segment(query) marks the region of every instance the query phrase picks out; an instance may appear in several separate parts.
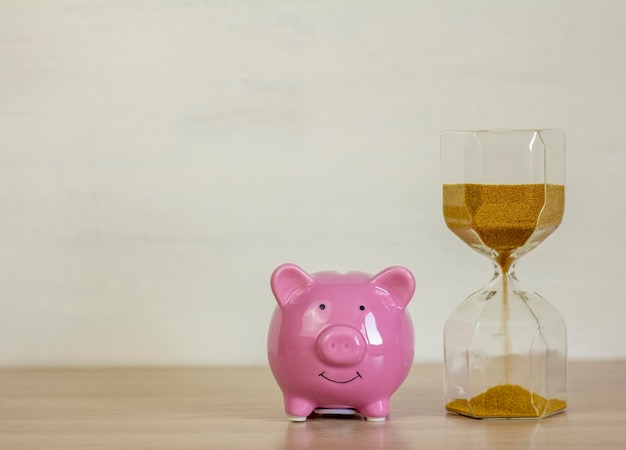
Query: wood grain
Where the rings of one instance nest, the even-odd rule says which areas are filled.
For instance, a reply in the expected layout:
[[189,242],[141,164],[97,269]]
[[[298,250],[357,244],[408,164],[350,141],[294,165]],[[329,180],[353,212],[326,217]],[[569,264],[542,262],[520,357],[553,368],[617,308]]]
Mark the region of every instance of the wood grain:
[[442,369],[440,365],[416,365],[403,385],[392,399],[391,415],[385,423],[369,423],[357,417],[332,418],[314,417],[301,424],[289,423],[282,409],[282,396],[267,367],[211,368],[0,369],[0,449],[66,449],[83,448],[184,449],[207,448],[215,449],[246,448],[265,449],[362,448],[368,449],[455,448],[624,448],[626,444],[626,361],[571,363],[569,406],[566,412],[543,420],[509,421],[483,421],[447,414],[443,408]]

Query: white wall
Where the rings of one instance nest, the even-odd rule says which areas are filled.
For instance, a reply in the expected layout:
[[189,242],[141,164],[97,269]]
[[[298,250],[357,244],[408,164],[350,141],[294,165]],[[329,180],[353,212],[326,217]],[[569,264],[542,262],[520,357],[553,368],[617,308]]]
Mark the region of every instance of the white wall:
[[447,128],[564,127],[568,137],[567,206],[562,228],[518,264],[519,279],[549,299],[567,318],[571,358],[626,358],[626,300],[621,288],[625,233],[626,2],[618,0],[279,1],[233,0],[144,1],[14,0],[0,3],[0,365],[115,364],[264,364],[266,331],[274,304],[268,285],[270,272],[283,261],[295,262],[311,272],[326,269],[376,271],[393,264],[403,264],[415,272],[419,289],[410,308],[417,331],[416,361],[441,359],[443,322],[453,308],[491,277],[490,263],[448,232],[440,215],[439,132]]

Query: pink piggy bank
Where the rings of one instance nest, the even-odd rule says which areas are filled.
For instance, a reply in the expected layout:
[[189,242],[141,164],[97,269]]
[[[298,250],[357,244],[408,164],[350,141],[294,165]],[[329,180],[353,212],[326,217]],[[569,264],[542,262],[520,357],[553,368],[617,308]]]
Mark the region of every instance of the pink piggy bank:
[[285,264],[278,267],[271,276],[271,287],[278,304],[272,317],[268,338],[268,356],[271,369],[284,396],[285,411],[292,421],[304,421],[314,411],[335,411],[354,410],[370,421],[384,421],[389,412],[389,399],[407,376],[413,361],[414,343],[413,326],[406,307],[414,293],[415,283],[412,273],[404,267],[390,267],[373,276],[355,272],[344,274],[333,272],[323,272],[310,275],[296,265]]

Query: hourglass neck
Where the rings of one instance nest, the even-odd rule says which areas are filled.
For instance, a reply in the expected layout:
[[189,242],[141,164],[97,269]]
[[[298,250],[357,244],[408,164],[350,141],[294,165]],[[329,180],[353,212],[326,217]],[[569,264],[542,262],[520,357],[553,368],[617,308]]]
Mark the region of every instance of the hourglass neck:
[[497,275],[506,275],[510,277],[515,277],[515,266],[517,259],[512,257],[510,254],[506,254],[502,255],[498,255],[494,262],[495,269]]

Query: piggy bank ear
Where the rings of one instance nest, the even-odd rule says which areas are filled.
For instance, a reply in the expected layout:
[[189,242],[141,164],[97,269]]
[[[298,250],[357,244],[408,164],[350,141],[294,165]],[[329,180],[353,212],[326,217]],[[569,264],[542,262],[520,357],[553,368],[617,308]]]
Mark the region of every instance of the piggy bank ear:
[[373,277],[370,282],[378,288],[386,291],[400,308],[404,309],[411,299],[415,290],[415,281],[413,275],[407,268],[396,266],[385,269]]
[[289,264],[284,264],[275,269],[271,277],[271,289],[276,299],[280,306],[286,305],[289,301],[294,292],[303,287],[313,283],[313,278],[302,269],[296,265],[287,263]]

